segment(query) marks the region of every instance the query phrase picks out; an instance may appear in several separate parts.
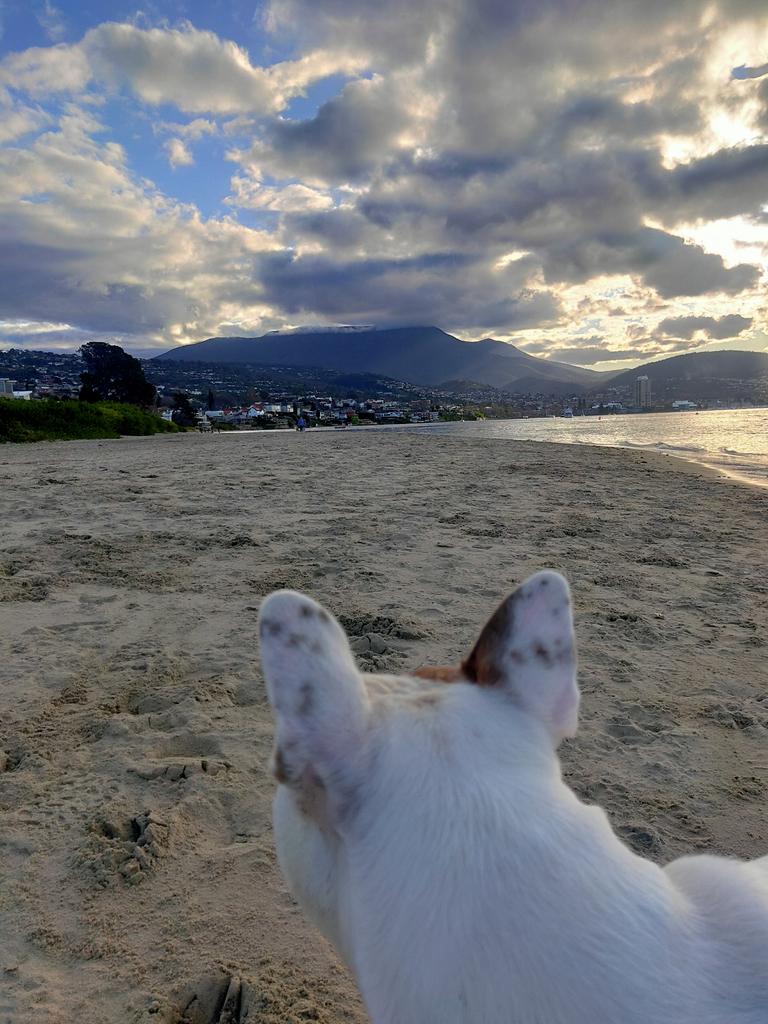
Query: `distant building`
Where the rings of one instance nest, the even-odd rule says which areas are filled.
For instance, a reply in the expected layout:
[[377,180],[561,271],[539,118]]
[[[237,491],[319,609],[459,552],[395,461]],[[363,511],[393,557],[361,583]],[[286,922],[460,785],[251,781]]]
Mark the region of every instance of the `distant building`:
[[672,409],[685,411],[690,410],[694,410],[698,408],[698,404],[688,400],[676,400],[672,402]]
[[11,397],[13,396],[15,381],[8,378],[0,378],[0,395]]
[[649,377],[645,374],[636,378],[635,383],[635,407],[641,409],[647,409],[651,408],[651,385]]

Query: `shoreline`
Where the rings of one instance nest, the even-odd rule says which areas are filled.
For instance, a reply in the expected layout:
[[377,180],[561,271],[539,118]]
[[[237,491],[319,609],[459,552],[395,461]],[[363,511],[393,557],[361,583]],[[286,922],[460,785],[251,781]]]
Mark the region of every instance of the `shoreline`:
[[[682,466],[693,466],[717,479],[753,487],[768,488],[768,476],[757,478],[735,468],[712,464],[711,460],[719,458],[718,452],[703,452],[664,451],[650,446],[627,444],[603,444],[586,441],[547,440],[528,438],[501,438],[492,436],[477,439],[487,441],[501,441],[508,443],[558,445],[569,447],[619,450],[653,457],[670,458],[677,460],[679,464],[678,469],[683,472]],[[307,428],[305,436],[317,434],[331,434],[341,436],[353,434],[394,433],[406,433],[450,426],[450,423],[415,423],[411,424],[378,424],[367,426],[357,425],[341,428],[322,426]],[[298,432],[293,428],[280,428],[273,430],[253,429],[226,431],[213,435],[199,435],[205,437],[269,435],[285,437]],[[100,440],[138,441],[147,440],[146,436],[127,436],[117,439],[104,439]],[[445,431],[439,436],[454,439],[469,436]],[[493,420],[489,421],[459,421],[463,423],[480,422],[499,423],[514,422],[509,420]],[[167,439],[173,437],[177,440],[186,434],[152,435]],[[188,435],[197,434],[197,431],[187,431]],[[81,442],[94,439],[77,439]]]
[[[367,433],[383,434],[416,433],[438,434],[444,437],[461,437],[575,446],[602,447],[652,454],[668,455],[678,460],[678,464],[692,464],[715,474],[719,479],[760,488],[768,487],[768,452],[748,454],[724,446],[714,449],[695,444],[672,444],[667,442],[637,441],[560,436],[521,436],[515,433],[503,434],[503,428],[511,424],[524,423],[535,427],[542,425],[563,427],[562,420],[555,417],[534,417],[467,421],[420,422],[407,424],[383,423],[354,425],[343,428],[336,426],[315,426],[308,429],[307,434],[335,434],[339,435]],[[657,413],[676,424],[695,416],[725,416],[743,413],[765,413],[764,407],[725,410],[721,409],[691,412]],[[278,428],[271,430],[257,428],[222,432],[233,435],[271,434],[282,437],[295,433],[295,428]],[[604,426],[612,426],[620,421],[641,422],[649,418],[635,415],[606,416]],[[133,435],[119,438],[74,439],[80,441],[139,440],[148,435]],[[566,421],[570,427],[583,420],[591,426],[603,418],[579,417]],[[754,437],[754,424],[745,424],[747,442]],[[185,433],[198,433],[192,430]]]
[[[768,453],[750,455],[726,449],[711,450],[695,445],[678,445],[656,442],[638,442],[581,438],[505,435],[499,431],[505,426],[520,422],[537,425],[554,423],[560,425],[560,421],[553,418],[534,418],[521,421],[514,418],[501,420],[429,422],[402,424],[379,423],[342,428],[331,426],[317,426],[307,429],[306,434],[360,435],[366,433],[381,435],[416,434],[438,435],[444,438],[459,438],[564,445],[573,447],[608,448],[651,455],[664,455],[676,458],[678,467],[688,464],[714,474],[716,478],[738,484],[761,488],[768,488]],[[245,435],[264,434],[283,436],[295,434],[295,428],[281,428],[270,430],[256,429],[223,431],[224,435]],[[671,415],[675,423],[699,413],[683,413],[663,414]],[[628,417],[605,417],[609,425]],[[140,441],[142,436],[121,437],[121,441]],[[720,415],[744,410],[713,410]],[[201,436],[211,438],[222,434],[206,434]],[[634,422],[638,418],[631,415],[630,420]],[[763,409],[747,410],[760,413]],[[177,439],[186,434],[176,434]],[[593,417],[584,419],[595,421]]]
[[[715,478],[760,487],[768,487],[768,480],[757,479],[722,466],[714,466],[706,461],[707,455],[717,459],[716,453],[703,454],[659,451],[650,445],[630,444],[608,444],[583,441],[519,437],[502,437],[490,436],[476,439],[488,441],[492,440],[523,444],[554,444],[569,447],[593,449],[603,449],[676,459],[684,466],[690,465],[707,472]],[[216,433],[200,434],[196,429],[174,434],[127,434],[120,437],[86,437],[68,438],[60,440],[8,442],[9,449],[14,449],[19,444],[39,445],[52,444],[95,444],[136,442],[160,438],[178,443],[182,438],[190,436],[213,437],[231,437],[260,435],[279,437],[291,436],[297,432],[295,428],[279,428],[269,430],[257,429],[226,430]],[[310,427],[305,432],[305,436],[317,434],[332,434],[340,436],[355,434],[371,434],[380,432],[403,433],[453,426],[449,423],[379,423],[369,426],[356,425],[343,428],[322,426]],[[469,438],[465,433],[452,435],[450,431],[435,432],[436,436],[460,438]],[[471,421],[457,421],[463,425],[475,422],[494,423],[507,423],[515,420],[499,420]]]

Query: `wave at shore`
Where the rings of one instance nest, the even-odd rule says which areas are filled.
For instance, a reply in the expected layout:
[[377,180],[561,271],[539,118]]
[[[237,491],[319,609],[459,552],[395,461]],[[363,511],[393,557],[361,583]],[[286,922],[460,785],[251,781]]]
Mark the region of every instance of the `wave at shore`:
[[679,457],[722,472],[732,477],[761,486],[768,486],[768,456],[759,453],[739,451],[723,445],[714,451],[695,445],[675,445],[664,442],[653,442],[645,443],[623,440],[618,446],[637,450],[654,451]]

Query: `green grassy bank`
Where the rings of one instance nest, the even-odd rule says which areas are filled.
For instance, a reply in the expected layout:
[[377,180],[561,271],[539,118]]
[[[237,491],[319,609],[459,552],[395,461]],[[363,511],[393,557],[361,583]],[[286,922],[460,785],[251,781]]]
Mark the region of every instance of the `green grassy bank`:
[[30,400],[0,398],[0,442],[28,442],[32,441],[116,438],[125,435],[147,435],[178,430],[175,425],[132,405],[110,402],[92,404],[75,400]]

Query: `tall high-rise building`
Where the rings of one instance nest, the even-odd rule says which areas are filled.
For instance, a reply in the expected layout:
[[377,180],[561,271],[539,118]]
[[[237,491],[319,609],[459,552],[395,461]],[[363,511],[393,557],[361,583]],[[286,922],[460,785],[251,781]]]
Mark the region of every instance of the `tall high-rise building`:
[[12,396],[14,388],[15,381],[8,378],[0,378],[0,395]]
[[648,375],[637,376],[635,383],[635,399],[634,403],[636,408],[647,409],[651,408],[651,384]]

